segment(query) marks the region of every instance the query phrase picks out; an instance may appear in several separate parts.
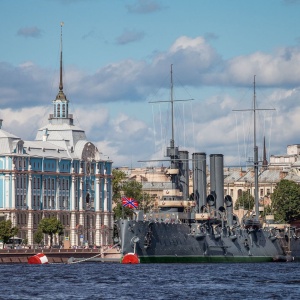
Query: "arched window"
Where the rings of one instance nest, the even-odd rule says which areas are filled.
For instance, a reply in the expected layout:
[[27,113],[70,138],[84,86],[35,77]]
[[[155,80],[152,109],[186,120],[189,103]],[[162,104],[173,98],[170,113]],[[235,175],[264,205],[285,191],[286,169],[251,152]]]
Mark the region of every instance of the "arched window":
[[66,117],[65,106],[67,105],[63,104],[62,107],[62,116],[63,118]]
[[57,117],[60,117],[60,104],[57,104]]

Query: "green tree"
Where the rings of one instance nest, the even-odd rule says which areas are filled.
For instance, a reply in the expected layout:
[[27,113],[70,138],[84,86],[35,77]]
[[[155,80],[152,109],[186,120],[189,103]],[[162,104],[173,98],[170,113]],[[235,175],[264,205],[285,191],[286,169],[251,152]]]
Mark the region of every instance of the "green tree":
[[275,190],[271,196],[272,204],[272,208],[274,213],[274,217],[276,221],[284,221],[289,223],[292,221],[300,219],[300,186],[296,183],[292,181],[283,179],[276,186]]
[[16,236],[18,232],[18,228],[16,227],[12,227],[12,223],[11,220],[4,220],[0,222],[0,240],[4,241],[3,242],[3,245],[5,245],[11,237]]
[[245,210],[252,210],[254,206],[255,201],[254,197],[250,194],[250,191],[243,191],[241,196],[239,197],[238,198],[236,202],[235,201],[234,209],[239,209],[240,207],[244,207]]
[[63,226],[61,222],[55,217],[51,217],[49,218],[43,218],[40,222],[38,228],[39,226],[39,230],[41,230],[44,234],[48,234],[50,237],[50,247],[52,247],[53,241],[53,235],[55,234],[59,234],[60,236],[63,232]]
[[116,219],[123,217],[132,217],[133,213],[132,209],[122,206],[122,195],[126,196],[126,197],[135,199],[139,205],[139,209],[144,210],[142,211],[147,212],[150,210],[152,203],[152,199],[148,193],[143,192],[141,183],[134,180],[123,181],[125,177],[119,176],[119,183],[115,189],[118,192],[117,197],[114,197],[115,206],[114,209],[114,214]]
[[33,238],[34,242],[39,245],[40,245],[43,240],[44,236],[42,231],[43,230],[39,229],[34,233]]
[[114,168],[112,172],[113,178],[112,184],[113,194],[113,202],[117,204],[119,201],[120,203],[122,188],[122,184],[123,182],[126,178],[126,174],[122,171],[115,169]]

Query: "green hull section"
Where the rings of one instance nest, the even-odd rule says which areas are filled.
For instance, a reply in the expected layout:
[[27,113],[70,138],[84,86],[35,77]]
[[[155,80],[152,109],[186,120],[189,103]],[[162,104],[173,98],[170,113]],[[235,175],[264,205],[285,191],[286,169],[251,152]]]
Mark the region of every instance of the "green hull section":
[[180,257],[168,256],[159,256],[151,257],[139,257],[141,263],[245,263],[272,262],[274,261],[272,257],[256,256],[235,256],[237,257],[232,256],[228,257],[222,256],[184,256]]

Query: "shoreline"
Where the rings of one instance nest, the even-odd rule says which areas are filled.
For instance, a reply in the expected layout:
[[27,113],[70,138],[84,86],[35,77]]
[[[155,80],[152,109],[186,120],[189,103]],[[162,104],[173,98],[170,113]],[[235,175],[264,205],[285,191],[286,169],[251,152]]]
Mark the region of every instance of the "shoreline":
[[120,262],[120,254],[115,248],[108,249],[101,253],[101,249],[55,249],[0,249],[0,264],[28,263],[28,258],[37,254],[38,253],[42,253],[46,255],[50,264],[55,263],[81,262]]

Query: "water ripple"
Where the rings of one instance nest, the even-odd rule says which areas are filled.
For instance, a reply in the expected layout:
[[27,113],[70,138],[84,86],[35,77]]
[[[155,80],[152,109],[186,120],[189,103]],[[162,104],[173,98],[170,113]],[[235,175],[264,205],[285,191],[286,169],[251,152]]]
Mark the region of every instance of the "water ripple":
[[0,279],[1,283],[1,290],[0,299],[76,299],[81,300],[90,299],[117,299],[121,300],[134,299],[146,300],[151,299],[159,300],[178,299],[216,299],[220,300],[225,299],[261,299],[299,299],[300,291],[300,263],[288,263],[248,264],[157,264],[127,265],[103,263],[83,263],[71,265],[62,264],[38,265],[17,264],[13,265],[1,265]]

